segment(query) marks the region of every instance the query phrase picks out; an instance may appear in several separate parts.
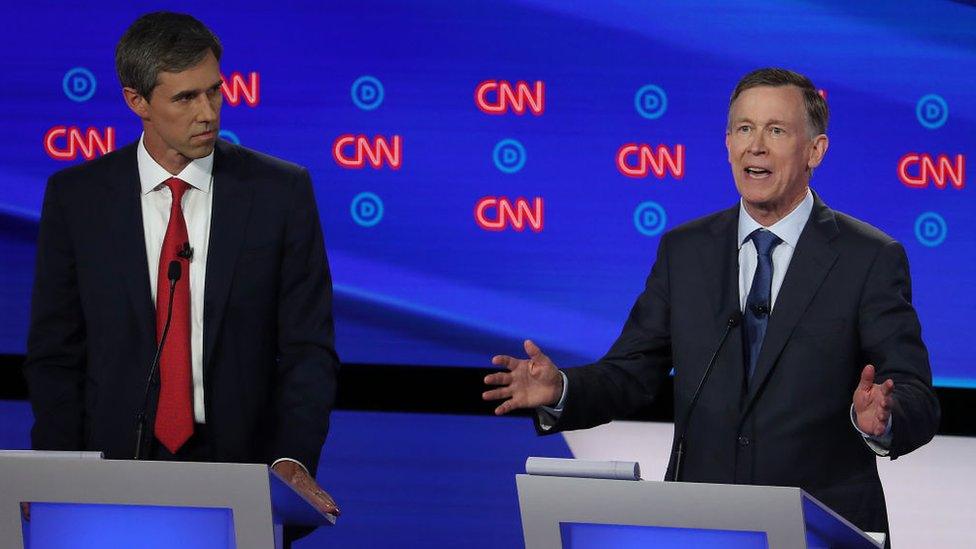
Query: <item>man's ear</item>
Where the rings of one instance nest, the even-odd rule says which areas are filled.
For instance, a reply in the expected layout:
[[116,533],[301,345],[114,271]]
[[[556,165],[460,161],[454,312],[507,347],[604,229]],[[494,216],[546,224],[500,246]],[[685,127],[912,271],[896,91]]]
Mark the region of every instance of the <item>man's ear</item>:
[[143,120],[147,120],[149,117],[149,101],[133,88],[127,87],[122,88],[125,104],[138,116]]
[[825,155],[829,145],[829,140],[825,134],[820,134],[814,138],[808,160],[808,168],[812,169],[818,167],[822,161]]

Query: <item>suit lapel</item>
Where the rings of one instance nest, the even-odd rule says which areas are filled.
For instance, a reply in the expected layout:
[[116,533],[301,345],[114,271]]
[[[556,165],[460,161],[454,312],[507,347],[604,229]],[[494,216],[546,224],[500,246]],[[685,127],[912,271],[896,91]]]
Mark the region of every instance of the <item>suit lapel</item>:
[[249,182],[237,172],[236,152],[229,146],[218,140],[214,159],[212,192],[214,192],[211,219],[210,237],[207,257],[204,305],[204,379],[213,361],[213,352],[224,315],[235,268],[243,240],[251,205],[253,190]]
[[814,192],[814,206],[809,219],[801,235],[776,301],[773,312],[770,316],[766,334],[753,377],[750,382],[746,404],[742,412],[744,418],[774,367],[794,328],[820,287],[838,257],[829,243],[838,233],[834,214]]
[[730,314],[738,310],[738,263],[736,238],[737,234],[738,206],[722,212],[710,225],[711,237],[701,246],[697,247],[706,287],[718,290],[717,292],[708,292],[708,295],[716,296],[712,299],[713,317],[717,319],[723,329]]
[[121,274],[127,294],[132,304],[139,332],[149,336],[149,341],[155,342],[155,307],[152,302],[147,260],[145,236],[141,206],[141,188],[136,153],[138,142],[118,151],[118,160],[109,170],[106,202],[112,228],[111,238],[108,245],[113,246],[113,252],[107,255],[116,262],[117,272]]

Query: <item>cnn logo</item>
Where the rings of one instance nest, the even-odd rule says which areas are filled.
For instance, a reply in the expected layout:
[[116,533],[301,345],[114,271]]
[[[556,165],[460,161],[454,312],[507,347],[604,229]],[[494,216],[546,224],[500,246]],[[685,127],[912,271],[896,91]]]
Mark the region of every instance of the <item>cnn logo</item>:
[[398,170],[402,164],[402,137],[396,134],[389,139],[383,136],[376,136],[371,140],[364,135],[345,134],[338,137],[333,144],[332,151],[334,159],[339,166],[348,169],[362,169],[368,165],[374,169],[380,169],[385,165],[394,170]]
[[512,201],[505,197],[494,197],[488,196],[480,199],[475,205],[474,214],[477,225],[487,231],[502,231],[508,228],[521,232],[528,228],[535,232],[542,232],[544,223],[543,214],[543,198],[535,197],[531,202],[523,197],[519,197]]
[[898,169],[899,178],[905,186],[912,188],[925,188],[932,184],[937,188],[944,189],[951,183],[954,188],[962,190],[965,186],[965,155],[957,154],[953,160],[947,155],[941,154],[934,158],[929,154],[907,153],[899,160]]
[[628,177],[635,178],[644,178],[652,174],[659,179],[664,179],[668,173],[675,179],[682,179],[684,175],[685,157],[685,147],[678,143],[672,149],[660,144],[656,149],[646,144],[627,143],[621,146],[616,155],[616,164],[619,172]]
[[475,90],[475,102],[478,108],[486,114],[501,115],[511,111],[518,115],[523,115],[528,111],[537,116],[543,115],[545,108],[545,86],[543,81],[535,81],[531,87],[526,81],[519,81],[514,84],[503,80],[487,80],[480,83]]
[[221,75],[222,81],[221,88],[223,96],[230,105],[235,107],[239,105],[242,101],[249,106],[253,107],[257,106],[260,100],[260,75],[256,72],[250,72],[247,79],[239,72],[232,72],[229,79]]
[[47,154],[53,159],[61,161],[75,160],[79,155],[86,160],[91,160],[97,156],[107,154],[115,149],[115,129],[111,127],[106,127],[103,133],[94,128],[89,127],[86,131],[82,132],[77,126],[54,126],[46,132],[44,138],[44,148]]

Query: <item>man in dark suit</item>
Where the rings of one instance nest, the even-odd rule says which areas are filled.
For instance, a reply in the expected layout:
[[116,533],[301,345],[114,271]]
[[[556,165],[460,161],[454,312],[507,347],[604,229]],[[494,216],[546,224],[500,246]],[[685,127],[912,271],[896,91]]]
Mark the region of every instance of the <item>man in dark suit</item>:
[[[627,416],[654,398],[673,366],[676,434],[686,432],[681,481],[800,486],[865,531],[888,532],[884,498],[876,467],[878,454],[894,459],[930,441],[938,427],[939,407],[932,389],[928,358],[911,298],[907,258],[901,245],[875,228],[828,207],[809,188],[809,179],[827,151],[827,105],[807,77],[781,69],[761,69],[743,77],[731,97],[726,143],[740,202],[737,206],[682,225],[662,236],[653,270],[620,335],[607,354],[595,364],[559,371],[534,343],[526,341],[527,360],[497,355],[492,362],[509,370],[488,375],[484,382],[501,387],[484,392],[484,399],[507,399],[496,408],[497,415],[519,408],[537,408],[536,421],[540,433],[585,428]],[[684,420],[707,365],[728,328],[728,332],[690,421]],[[674,449],[665,478],[674,481],[679,459]]]
[[[304,168],[218,140],[221,88],[219,39],[191,16],[158,12],[141,17],[126,32],[116,50],[116,65],[127,105],[142,121],[143,133],[139,141],[94,161],[56,173],[48,183],[41,216],[27,358],[24,366],[35,418],[31,441],[34,449],[103,451],[109,459],[133,458],[136,446],[136,417],[146,409],[144,456],[156,459],[268,463],[326,513],[339,513],[335,503],[314,479],[335,396],[338,359],[334,349],[330,275],[310,178]],[[160,354],[159,377],[145,406],[150,365],[167,324],[168,332]]]

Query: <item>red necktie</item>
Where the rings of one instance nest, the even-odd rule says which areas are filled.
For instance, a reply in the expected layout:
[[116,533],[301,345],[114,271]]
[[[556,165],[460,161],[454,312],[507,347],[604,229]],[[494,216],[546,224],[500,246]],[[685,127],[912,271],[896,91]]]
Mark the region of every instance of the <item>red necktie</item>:
[[171,453],[175,453],[189,438],[193,432],[191,357],[190,336],[190,317],[189,260],[179,257],[179,251],[188,244],[188,234],[180,200],[190,185],[180,179],[170,178],[164,183],[171,190],[172,202],[169,221],[161,249],[158,271],[156,301],[157,343],[162,336],[169,306],[170,285],[168,274],[170,261],[181,261],[181,275],[175,286],[172,307],[172,316],[168,334],[160,355],[160,389],[155,424],[155,436]]

